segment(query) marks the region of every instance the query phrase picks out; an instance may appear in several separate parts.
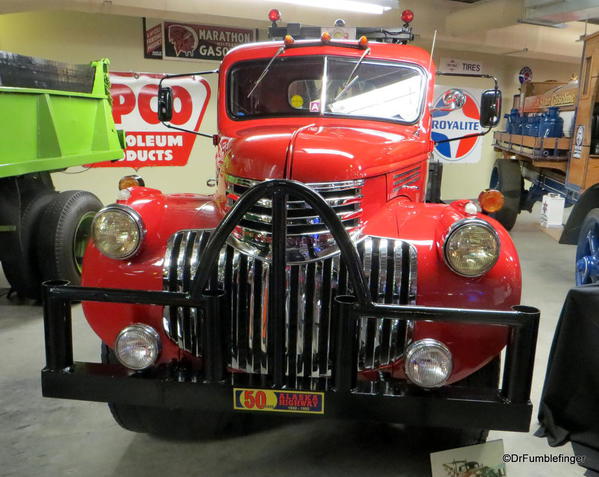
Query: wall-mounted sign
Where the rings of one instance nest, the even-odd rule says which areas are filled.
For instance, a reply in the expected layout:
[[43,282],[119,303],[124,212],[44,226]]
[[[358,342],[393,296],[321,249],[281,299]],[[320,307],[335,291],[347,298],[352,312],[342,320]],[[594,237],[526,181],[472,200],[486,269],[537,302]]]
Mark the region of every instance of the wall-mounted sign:
[[483,64],[480,62],[469,60],[464,60],[452,58],[442,58],[439,66],[439,70],[443,72],[466,74],[483,74]]
[[[149,166],[186,166],[197,135],[165,128],[159,121],[157,115],[157,94],[159,81],[163,76],[159,74],[129,73],[111,72],[110,76],[111,82],[111,94],[113,102],[113,116],[116,127],[126,132],[126,148],[124,158],[118,161],[93,164],[91,167],[131,167],[136,169]],[[177,85],[171,85],[173,93],[174,111],[171,123],[176,126],[199,131],[210,97],[210,86],[204,78],[197,76],[177,79]]]
[[254,30],[182,23],[164,22],[163,26],[164,38],[163,43],[164,57],[175,59],[190,59],[221,60],[228,51],[239,44],[254,42]]
[[144,38],[144,57],[150,59],[162,59],[163,55],[162,39],[163,37],[162,28],[162,24],[160,23],[148,29],[145,29],[146,24],[144,20],[145,37]]
[[[479,99],[483,90],[468,88],[458,88],[466,95],[466,102],[462,108],[452,111],[436,111],[432,113],[432,133],[431,137],[433,141],[440,141],[479,133],[481,132]],[[468,137],[449,142],[443,142],[435,145],[434,156],[442,162],[455,163],[475,163],[481,161],[482,149],[482,136]],[[452,87],[437,85],[435,89],[435,99],[433,104],[435,108],[443,106],[443,95]]]
[[533,77],[533,73],[531,68],[527,66],[523,66],[519,72],[519,76],[518,77],[520,84],[531,82]]

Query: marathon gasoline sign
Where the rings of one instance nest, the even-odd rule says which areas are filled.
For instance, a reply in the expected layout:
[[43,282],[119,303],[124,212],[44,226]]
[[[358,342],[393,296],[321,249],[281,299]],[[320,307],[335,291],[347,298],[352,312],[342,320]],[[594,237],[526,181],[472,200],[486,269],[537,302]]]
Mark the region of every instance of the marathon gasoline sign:
[[[466,102],[462,108],[452,111],[437,111],[432,113],[432,141],[438,141],[445,140],[482,132],[480,124],[480,111],[479,100],[482,90],[467,88],[458,88],[466,95]],[[434,156],[442,162],[459,163],[477,163],[481,158],[482,137],[470,137],[450,142],[446,142],[435,145]],[[435,99],[433,103],[434,107],[443,107],[442,100],[444,93],[452,87],[436,85],[435,90]]]
[[238,45],[254,41],[254,30],[214,26],[168,22],[164,22],[164,58],[191,59],[222,60],[229,50]]
[[[151,166],[186,166],[197,135],[166,128],[157,118],[157,98],[158,84],[163,75],[158,74],[124,73],[110,72],[111,93],[113,104],[113,116],[116,127],[126,132],[126,148],[124,158],[118,161],[93,164],[92,167],[130,167],[137,168]],[[174,110],[171,123],[179,127],[199,131],[210,97],[210,86],[204,78],[197,76],[185,78],[179,78],[176,84],[172,84]]]

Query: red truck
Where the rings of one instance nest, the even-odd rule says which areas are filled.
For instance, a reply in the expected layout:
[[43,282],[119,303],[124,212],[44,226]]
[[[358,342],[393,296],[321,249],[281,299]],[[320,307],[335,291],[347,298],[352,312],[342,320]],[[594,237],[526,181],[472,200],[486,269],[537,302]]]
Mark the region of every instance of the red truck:
[[[495,191],[484,191],[478,202],[426,200],[435,68],[427,51],[395,41],[336,40],[325,34],[319,39],[277,41],[244,45],[229,51],[218,70],[217,188],[213,195],[165,194],[128,177],[117,201],[98,212],[84,262],[82,287],[55,281],[44,284],[47,366],[41,371],[44,396],[106,402],[120,426],[133,431],[180,436],[211,435],[239,419],[267,417],[266,413],[356,419],[460,429],[465,442],[483,442],[488,429],[528,431],[532,407],[529,400],[539,314],[538,309],[521,305],[521,274],[518,256],[510,236],[502,226],[483,211],[496,211],[502,196]],[[82,301],[86,319],[102,341],[102,364],[73,361],[70,301]],[[500,118],[500,91],[488,89],[481,98],[481,126],[492,128]],[[172,91],[163,84],[159,92],[159,118],[167,124],[172,112]],[[459,90],[446,93],[444,107],[450,110],[464,103]],[[505,349],[506,359],[501,386],[499,355]]]

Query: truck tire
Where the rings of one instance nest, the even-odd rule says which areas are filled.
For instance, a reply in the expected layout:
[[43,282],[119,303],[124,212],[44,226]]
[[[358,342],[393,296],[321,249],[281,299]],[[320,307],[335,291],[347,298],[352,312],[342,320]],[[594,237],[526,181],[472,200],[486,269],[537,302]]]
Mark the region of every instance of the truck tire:
[[575,277],[577,286],[599,282],[599,208],[594,208],[589,211],[584,220],[579,233],[576,254],[576,262]]
[[498,159],[495,163],[492,171],[490,183],[490,188],[498,190],[504,195],[505,200],[503,208],[497,212],[489,214],[503,225],[506,230],[511,230],[515,224],[519,213],[523,187],[523,179],[519,161],[503,159]]
[[[109,409],[114,419],[120,427],[133,432],[150,434],[164,439],[185,440],[202,440],[213,439],[217,437],[244,429],[247,416],[223,412],[214,412],[159,408],[113,403],[108,403]],[[103,363],[119,364],[113,352],[107,345],[101,344],[101,358]]]
[[[419,445],[423,446],[431,451],[435,451],[461,447],[478,444],[486,442],[489,433],[489,429],[467,428],[439,428],[435,427],[423,428],[424,427],[414,428],[410,427],[410,431],[409,435],[415,435]],[[499,384],[500,370],[500,357],[498,356],[476,372],[459,382],[454,384],[456,386],[464,386],[478,388],[497,388]]]
[[43,280],[51,280],[60,279],[67,280],[74,284],[80,283],[83,254],[91,232],[91,223],[95,215],[103,205],[94,194],[84,191],[66,191],[57,195],[47,208],[41,218],[39,226],[38,242],[39,262]]
[[20,236],[21,240],[19,253],[15,256],[2,262],[4,273],[12,288],[20,297],[38,300],[41,298],[41,289],[42,275],[38,265],[38,257],[36,250],[40,219],[46,208],[59,193],[51,190],[41,190],[24,199],[25,204],[22,210],[21,217]]

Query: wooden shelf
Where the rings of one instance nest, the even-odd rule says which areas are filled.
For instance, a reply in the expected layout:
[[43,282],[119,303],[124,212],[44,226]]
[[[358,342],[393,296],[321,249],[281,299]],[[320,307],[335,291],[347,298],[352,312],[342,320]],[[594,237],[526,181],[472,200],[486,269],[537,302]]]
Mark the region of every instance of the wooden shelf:
[[550,138],[509,134],[506,132],[495,132],[494,134],[495,142],[499,144],[513,148],[517,146],[534,149],[539,149],[550,150],[548,149],[569,151],[571,144],[571,138],[566,137],[558,138]]

